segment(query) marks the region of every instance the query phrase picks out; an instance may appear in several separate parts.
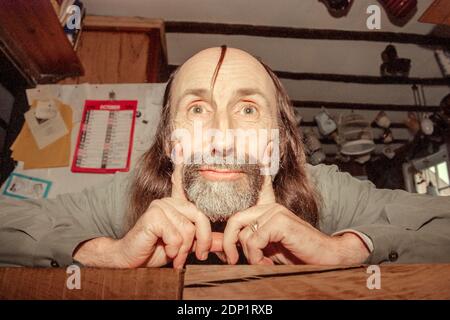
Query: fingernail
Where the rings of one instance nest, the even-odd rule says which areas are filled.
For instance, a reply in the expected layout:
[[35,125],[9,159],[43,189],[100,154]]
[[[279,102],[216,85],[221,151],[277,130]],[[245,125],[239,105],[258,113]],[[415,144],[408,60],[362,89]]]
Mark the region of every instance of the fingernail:
[[205,252],[201,254],[201,260],[207,260],[208,256],[208,252]]

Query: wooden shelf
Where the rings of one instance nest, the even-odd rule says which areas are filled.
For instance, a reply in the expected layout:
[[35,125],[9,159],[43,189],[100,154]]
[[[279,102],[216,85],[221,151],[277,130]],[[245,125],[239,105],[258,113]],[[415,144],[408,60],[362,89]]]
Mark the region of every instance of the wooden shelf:
[[66,36],[50,1],[46,0],[15,0],[13,1],[0,1],[0,48],[20,69],[32,84],[55,82],[60,79],[69,76],[83,75],[83,68],[79,59]]

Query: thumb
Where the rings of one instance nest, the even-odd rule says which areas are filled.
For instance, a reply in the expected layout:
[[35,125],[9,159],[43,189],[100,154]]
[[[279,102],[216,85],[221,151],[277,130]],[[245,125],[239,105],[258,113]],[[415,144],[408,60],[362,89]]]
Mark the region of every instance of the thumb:
[[181,143],[176,143],[172,151],[171,157],[174,169],[171,177],[172,187],[171,197],[180,199],[187,200],[184,192],[182,180],[183,174],[183,151]]

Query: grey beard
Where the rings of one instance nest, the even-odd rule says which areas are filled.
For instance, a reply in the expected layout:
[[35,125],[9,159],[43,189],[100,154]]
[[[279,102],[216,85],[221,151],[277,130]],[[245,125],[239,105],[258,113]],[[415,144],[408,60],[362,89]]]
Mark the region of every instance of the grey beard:
[[245,171],[245,176],[237,180],[229,181],[210,181],[202,177],[199,171],[200,165],[186,165],[184,169],[183,180],[183,187],[186,193],[188,200],[194,203],[200,211],[207,215],[211,222],[225,221],[236,212],[245,210],[255,205],[257,202],[263,181],[263,177],[260,173],[260,169],[258,165],[250,165],[214,165],[217,167],[222,168],[239,169]]

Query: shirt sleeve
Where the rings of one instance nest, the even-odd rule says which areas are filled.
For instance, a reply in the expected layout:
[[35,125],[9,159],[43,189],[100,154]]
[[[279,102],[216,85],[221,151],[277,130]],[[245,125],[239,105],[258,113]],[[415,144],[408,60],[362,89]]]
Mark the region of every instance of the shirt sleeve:
[[323,198],[323,206],[320,219],[320,228],[326,233],[331,234],[350,229],[366,235],[372,241],[373,249],[366,263],[377,264],[385,262],[414,263],[450,262],[450,197],[436,197],[411,193],[401,190],[378,189],[369,181],[358,180],[347,173],[339,172],[337,166],[318,165],[312,169],[313,175],[319,190]]
[[360,232],[353,229],[346,229],[336,232],[333,233],[332,236],[338,236],[347,233],[352,233],[356,235],[362,240],[369,251],[370,253],[373,252],[374,249],[372,240],[366,235],[365,234]]
[[54,199],[24,200],[13,200],[4,196],[0,196],[0,265],[7,266],[20,266],[49,267],[66,266],[73,263],[72,254],[76,247],[84,241],[103,236],[117,238],[122,236],[126,206],[126,191],[128,179],[127,174],[119,173],[108,183],[98,186],[89,188],[79,193],[61,195]]

